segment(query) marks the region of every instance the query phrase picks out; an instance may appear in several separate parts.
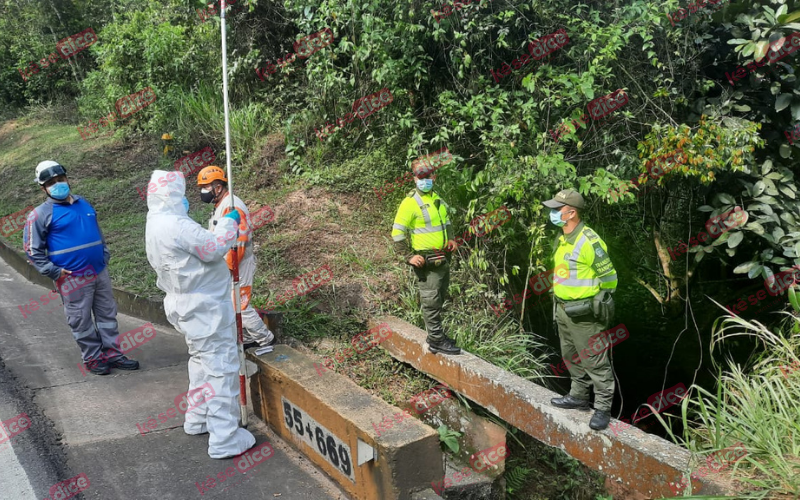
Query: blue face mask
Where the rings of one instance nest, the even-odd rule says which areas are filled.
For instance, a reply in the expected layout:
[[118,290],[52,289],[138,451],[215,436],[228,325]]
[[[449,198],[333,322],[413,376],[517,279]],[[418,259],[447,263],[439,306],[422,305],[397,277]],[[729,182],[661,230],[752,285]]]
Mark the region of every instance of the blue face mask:
[[187,198],[185,197],[183,197],[182,202],[185,208],[188,215],[189,209],[189,203]]
[[549,216],[551,223],[559,227],[562,227],[566,225],[565,221],[561,220],[562,215],[559,209],[551,209]]
[[69,184],[66,182],[58,182],[48,188],[48,192],[53,199],[60,200],[65,200],[69,196],[70,192]]
[[433,180],[429,178],[425,179],[422,179],[416,180],[416,185],[419,190],[423,192],[429,192],[432,188],[433,184]]

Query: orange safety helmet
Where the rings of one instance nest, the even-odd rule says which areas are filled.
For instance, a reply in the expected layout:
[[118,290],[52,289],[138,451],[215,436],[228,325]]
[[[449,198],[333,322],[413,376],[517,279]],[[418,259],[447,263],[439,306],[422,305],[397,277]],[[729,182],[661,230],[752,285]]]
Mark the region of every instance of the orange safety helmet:
[[225,172],[221,168],[217,166],[212,166],[204,167],[198,174],[198,182],[196,183],[200,186],[202,185],[211,184],[215,180],[219,180],[225,182],[227,185],[227,180]]

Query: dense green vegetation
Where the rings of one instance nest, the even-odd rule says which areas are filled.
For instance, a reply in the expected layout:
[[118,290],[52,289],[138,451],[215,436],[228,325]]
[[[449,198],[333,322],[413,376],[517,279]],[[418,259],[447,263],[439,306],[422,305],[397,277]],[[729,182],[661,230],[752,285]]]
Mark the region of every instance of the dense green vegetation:
[[[738,442],[746,443],[747,452],[740,462],[721,465],[746,469],[742,479],[752,489],[773,494],[782,493],[793,499],[800,495],[800,480],[797,473],[800,436],[797,431],[800,424],[800,368],[800,319],[787,314],[783,330],[792,334],[774,333],[758,322],[750,322],[734,317],[724,318],[715,330],[711,347],[737,337],[754,337],[761,343],[763,351],[753,357],[744,367],[728,359],[728,367],[718,367],[721,382],[714,394],[698,386],[682,404],[684,432],[679,441],[698,453],[698,463],[692,468],[698,471],[712,451],[730,448]],[[698,486],[687,479],[684,485],[689,492]],[[800,307],[795,307],[795,312],[800,312]]]
[[[524,290],[529,278],[548,269],[552,230],[539,203],[564,187],[578,187],[590,203],[584,216],[605,240],[620,277],[618,320],[661,332],[664,352],[681,345],[703,356],[707,338],[731,359],[729,367],[716,366],[684,404],[683,443],[702,454],[744,441],[750,455],[735,471],[747,479],[743,490],[797,496],[800,471],[797,400],[800,376],[782,377],[775,371],[800,355],[800,342],[773,316],[758,316],[767,326],[752,327],[767,344],[712,333],[712,322],[723,313],[706,298],[727,305],[773,284],[775,275],[800,262],[800,211],[794,157],[800,150],[784,136],[800,118],[800,85],[796,52],[732,78],[738,66],[773,58],[768,49],[800,30],[796,1],[735,1],[695,12],[673,25],[680,2],[590,2],[494,0],[471,4],[438,20],[430,13],[443,7],[439,0],[387,2],[285,0],[281,3],[251,0],[227,21],[232,154],[241,195],[252,202],[286,208],[262,233],[255,303],[259,306],[288,286],[292,278],[330,260],[339,276],[333,288],[287,305],[287,330],[315,345],[323,336],[347,341],[371,314],[390,312],[422,325],[412,281],[390,256],[388,230],[403,188],[379,200],[373,192],[406,172],[414,158],[446,146],[457,160],[438,170],[437,190],[455,210],[454,222],[461,232],[477,216],[505,205],[513,212],[512,221],[460,248],[453,273],[447,325],[466,349],[523,376],[546,382],[549,348],[542,332],[549,328],[549,300],[524,302],[498,317],[491,307]],[[168,168],[177,157],[210,145],[224,162],[219,16],[201,21],[202,2],[111,0],[65,3],[0,1],[0,97],[5,124],[0,128],[1,216],[41,202],[41,194],[30,181],[36,162],[53,157],[69,167],[74,186],[97,206],[114,256],[110,269],[117,285],[147,296],[159,297],[141,246],[146,208],[134,189],[145,185],[153,168]],[[113,124],[114,138],[81,140],[77,129],[114,112],[116,100],[150,86],[158,99],[146,108]],[[386,87],[394,101],[364,121],[357,119],[321,142],[314,132],[351,112],[354,101]],[[528,43],[562,29],[570,36],[568,44],[496,81],[491,72],[527,52]],[[261,76],[255,72],[293,53],[295,39],[330,27],[333,44]],[[349,375],[391,400],[404,392],[385,389],[388,374],[415,379],[375,353],[375,371],[355,370]],[[59,41],[91,26],[99,40],[75,57],[50,63],[42,61],[55,51]],[[591,101],[622,88],[629,102],[601,122],[581,119]],[[705,241],[695,236],[736,206],[746,213],[741,225]],[[551,498],[590,498],[593,480],[574,486],[552,485]],[[514,493],[527,494],[522,462],[509,475]],[[159,137],[166,131],[175,136],[176,152],[164,158]],[[659,174],[659,161],[679,150],[686,160]],[[684,331],[697,333],[693,345],[678,344]],[[42,62],[40,73],[21,76],[31,62]],[[755,365],[745,359],[753,347],[762,357]],[[197,198],[191,198],[193,216],[203,219]],[[750,307],[742,316],[753,319],[756,307]]]

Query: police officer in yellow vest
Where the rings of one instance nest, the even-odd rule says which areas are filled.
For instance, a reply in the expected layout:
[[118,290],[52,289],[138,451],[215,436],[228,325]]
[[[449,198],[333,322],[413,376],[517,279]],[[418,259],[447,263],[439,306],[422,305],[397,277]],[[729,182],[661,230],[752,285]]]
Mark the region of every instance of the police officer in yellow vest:
[[571,389],[567,396],[552,399],[551,403],[559,408],[589,410],[590,389],[594,385],[595,399],[595,412],[590,421],[590,427],[595,430],[605,429],[609,423],[615,385],[608,348],[595,355],[595,349],[588,348],[597,340],[591,338],[606,329],[613,318],[614,308],[612,295],[618,284],[616,271],[607,253],[606,245],[593,230],[582,222],[578,211],[584,208],[584,198],[576,191],[569,189],[558,192],[553,199],[543,202],[544,206],[550,208],[550,221],[563,230],[554,244],[556,268],[553,289],[555,303],[555,318],[558,328],[562,355],[567,364],[571,378]]
[[[447,213],[447,204],[432,190],[435,177],[432,168],[416,162],[411,166],[417,189],[411,191],[401,203],[394,221],[392,235],[396,252],[402,256],[403,263],[411,265],[418,279],[422,311],[428,335],[427,340],[429,350],[434,353],[453,354],[460,354],[460,350],[451,339],[446,336],[442,325],[441,314],[442,308],[449,283],[449,266],[447,257],[442,250],[452,252],[457,246],[455,242],[447,236],[452,231]],[[406,233],[410,233],[410,251],[406,238]]]

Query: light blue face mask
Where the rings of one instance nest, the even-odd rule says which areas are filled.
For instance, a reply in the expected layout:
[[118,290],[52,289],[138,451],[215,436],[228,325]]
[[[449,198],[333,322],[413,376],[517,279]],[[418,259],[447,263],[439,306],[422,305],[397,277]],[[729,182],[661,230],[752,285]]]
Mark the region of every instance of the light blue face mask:
[[561,219],[562,213],[561,215],[560,209],[551,209],[549,216],[551,223],[559,227],[562,227],[566,225],[566,222]]
[[70,192],[70,188],[68,182],[58,182],[48,188],[48,192],[53,199],[60,200],[64,200],[69,196]]
[[422,179],[416,180],[416,185],[419,190],[423,192],[429,192],[432,188],[433,184],[433,180],[429,178],[425,179]]
[[185,208],[188,215],[189,209],[189,203],[187,198],[185,197],[183,197],[182,202]]

